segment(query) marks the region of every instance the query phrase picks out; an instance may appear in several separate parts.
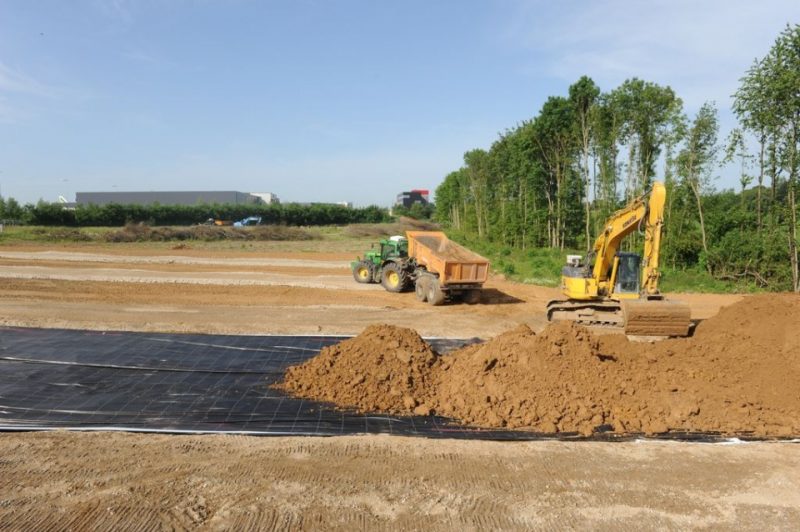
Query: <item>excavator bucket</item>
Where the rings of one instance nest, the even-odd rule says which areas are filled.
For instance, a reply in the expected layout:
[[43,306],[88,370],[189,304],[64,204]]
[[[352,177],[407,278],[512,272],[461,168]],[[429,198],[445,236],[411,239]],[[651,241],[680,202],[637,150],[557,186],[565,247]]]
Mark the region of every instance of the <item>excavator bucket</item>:
[[625,300],[621,302],[625,335],[648,336],[688,336],[691,324],[691,311],[688,305],[679,301],[657,300]]

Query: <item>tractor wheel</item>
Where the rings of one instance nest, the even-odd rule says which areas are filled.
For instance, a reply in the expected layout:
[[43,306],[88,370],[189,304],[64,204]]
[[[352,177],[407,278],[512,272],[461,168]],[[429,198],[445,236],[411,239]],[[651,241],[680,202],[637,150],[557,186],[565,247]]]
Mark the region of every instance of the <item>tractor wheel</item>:
[[470,290],[464,293],[463,297],[463,301],[468,304],[472,305],[480,303],[481,299],[482,293],[481,289],[473,289],[475,290]]
[[361,261],[353,267],[353,277],[357,282],[366,284],[372,282],[373,272],[373,265],[369,262],[365,261]]
[[415,294],[417,299],[422,302],[427,302],[427,297],[428,287],[430,280],[427,276],[424,275],[417,278],[415,285]]
[[433,278],[429,280],[427,292],[427,302],[434,306],[438,306],[443,305],[446,299],[446,293],[441,289],[438,279]]
[[401,292],[406,289],[407,281],[407,273],[396,263],[392,263],[390,262],[383,267],[381,278],[381,283],[386,290],[392,292]]

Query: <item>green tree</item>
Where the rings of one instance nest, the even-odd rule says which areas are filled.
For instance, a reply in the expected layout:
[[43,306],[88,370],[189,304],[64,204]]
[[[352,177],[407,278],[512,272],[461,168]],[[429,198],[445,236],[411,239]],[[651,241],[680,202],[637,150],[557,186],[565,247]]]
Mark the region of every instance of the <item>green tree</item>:
[[682,102],[670,87],[664,87],[632,77],[624,82],[619,88],[615,89],[613,97],[624,114],[624,120],[621,132],[621,139],[628,147],[628,182],[625,188],[629,199],[648,189],[651,181],[655,174],[655,165],[668,132],[682,106]]
[[547,182],[545,188],[548,211],[548,240],[551,247],[564,248],[566,233],[566,200],[570,196],[569,185],[572,175],[573,164],[578,147],[574,124],[574,107],[568,99],[561,97],[550,97],[544,104],[540,113],[534,120],[533,133],[539,156],[546,170]]
[[743,79],[735,98],[734,108],[744,127],[759,134],[763,138],[771,138],[769,158],[773,184],[772,198],[775,202],[781,172],[786,174],[786,187],[785,224],[788,231],[788,248],[793,290],[800,293],[800,272],[798,268],[797,213],[796,196],[799,160],[798,155],[798,144],[800,137],[800,25],[787,25],[765,57],[755,62]]
[[708,245],[702,205],[702,191],[708,184],[718,148],[717,144],[718,128],[717,112],[712,103],[705,103],[698,112],[688,130],[683,150],[679,154],[677,160],[679,174],[683,183],[692,193],[695,199],[700,226],[703,250],[708,254]]
[[589,161],[590,150],[594,133],[594,127],[595,123],[592,119],[594,109],[600,90],[591,78],[583,75],[578,81],[569,87],[569,98],[573,105],[575,120],[582,156],[581,167],[584,189],[585,223],[585,246],[588,253],[592,245],[592,236],[590,230],[591,211],[590,206],[590,195],[591,187]]

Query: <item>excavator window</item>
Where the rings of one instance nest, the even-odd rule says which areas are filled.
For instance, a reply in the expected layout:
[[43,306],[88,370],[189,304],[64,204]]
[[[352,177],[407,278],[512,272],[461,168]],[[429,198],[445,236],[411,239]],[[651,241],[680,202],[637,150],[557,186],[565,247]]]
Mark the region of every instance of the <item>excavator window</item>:
[[619,263],[618,267],[616,284],[614,289],[615,293],[639,293],[640,289],[640,270],[641,258],[638,254],[632,253],[618,253]]

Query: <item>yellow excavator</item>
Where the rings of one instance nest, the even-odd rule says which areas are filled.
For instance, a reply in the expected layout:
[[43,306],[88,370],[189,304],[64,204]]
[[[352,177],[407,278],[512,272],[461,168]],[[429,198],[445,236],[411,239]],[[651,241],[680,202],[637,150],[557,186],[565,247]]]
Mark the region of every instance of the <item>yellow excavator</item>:
[[[688,336],[691,324],[689,306],[682,302],[666,300],[659,290],[659,259],[666,193],[663,182],[654,182],[649,193],[635,199],[622,209],[613,214],[606,223],[585,262],[580,255],[567,255],[567,265],[562,268],[562,290],[567,299],[550,301],[547,308],[548,321],[571,320],[585,325],[622,327],[627,335],[644,336]],[[637,230],[644,233],[644,254],[621,252],[620,245],[625,237]]]

